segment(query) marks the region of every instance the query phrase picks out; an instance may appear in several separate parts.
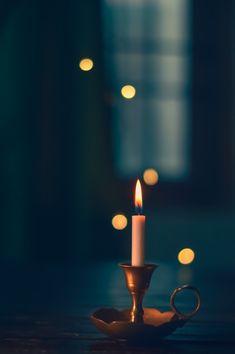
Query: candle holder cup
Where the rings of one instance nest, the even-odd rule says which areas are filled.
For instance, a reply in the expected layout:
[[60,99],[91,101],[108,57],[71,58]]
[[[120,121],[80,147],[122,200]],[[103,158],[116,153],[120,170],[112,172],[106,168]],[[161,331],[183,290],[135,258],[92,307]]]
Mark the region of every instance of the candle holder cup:
[[159,266],[152,264],[147,264],[143,266],[132,266],[129,264],[120,264],[120,266],[123,271],[125,276],[126,284],[128,290],[132,297],[132,307],[130,311],[130,321],[133,323],[143,323],[143,318],[144,312],[142,304],[145,293],[148,290],[153,272]]

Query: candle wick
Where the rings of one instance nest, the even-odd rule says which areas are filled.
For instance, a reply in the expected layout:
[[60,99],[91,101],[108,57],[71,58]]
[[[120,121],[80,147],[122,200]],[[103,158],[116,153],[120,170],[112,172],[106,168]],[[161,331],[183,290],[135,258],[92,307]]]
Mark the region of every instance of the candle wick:
[[136,209],[136,214],[139,215],[143,214],[142,213],[142,208],[138,205],[137,207],[136,205],[135,211]]

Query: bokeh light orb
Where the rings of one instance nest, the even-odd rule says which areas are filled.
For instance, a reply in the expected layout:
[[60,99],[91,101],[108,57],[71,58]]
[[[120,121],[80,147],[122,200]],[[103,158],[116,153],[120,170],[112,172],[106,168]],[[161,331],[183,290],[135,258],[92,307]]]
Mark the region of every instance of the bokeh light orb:
[[89,58],[84,58],[80,61],[79,66],[82,71],[90,71],[92,69],[94,65],[93,61]]
[[186,265],[190,264],[194,261],[195,257],[195,253],[192,249],[188,248],[185,248],[181,250],[178,254],[178,260],[181,264]]
[[122,96],[127,99],[132,99],[136,94],[136,90],[134,86],[130,85],[126,85],[122,87],[121,92]]
[[112,219],[112,225],[115,229],[120,230],[121,230],[125,229],[128,223],[128,221],[125,215],[121,214],[119,214],[115,215]]
[[158,172],[154,169],[153,168],[149,168],[144,171],[143,176],[144,182],[148,185],[152,185],[150,186],[157,184],[159,177]]

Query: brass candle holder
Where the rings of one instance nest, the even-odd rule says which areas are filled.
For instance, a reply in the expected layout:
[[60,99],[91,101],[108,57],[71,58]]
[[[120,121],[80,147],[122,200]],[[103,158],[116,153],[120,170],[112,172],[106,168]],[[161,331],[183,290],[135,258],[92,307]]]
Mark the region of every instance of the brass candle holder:
[[153,272],[157,267],[157,265],[151,264],[147,264],[142,267],[134,266],[129,265],[131,264],[120,264],[120,266],[123,271],[125,276],[126,284],[128,290],[132,297],[132,307],[130,311],[130,321],[133,323],[143,323],[143,318],[144,312],[142,304],[145,293],[148,290]]
[[[201,300],[200,295],[197,289],[189,285],[184,285],[175,289],[170,298],[171,311],[162,312],[154,308],[143,308],[143,299],[145,294],[149,287],[152,275],[154,271],[158,266],[153,264],[147,264],[142,267],[131,266],[129,263],[118,264],[124,273],[127,288],[132,298],[132,304],[130,309],[125,309],[120,311],[112,308],[103,308],[99,309],[92,314],[91,319],[95,326],[102,332],[113,338],[139,343],[149,343],[158,341],[174,332],[179,327],[181,327],[199,311],[201,304]],[[185,290],[189,290],[193,291],[197,301],[195,309],[192,312],[185,314],[179,311],[175,304],[175,299],[178,293]]]

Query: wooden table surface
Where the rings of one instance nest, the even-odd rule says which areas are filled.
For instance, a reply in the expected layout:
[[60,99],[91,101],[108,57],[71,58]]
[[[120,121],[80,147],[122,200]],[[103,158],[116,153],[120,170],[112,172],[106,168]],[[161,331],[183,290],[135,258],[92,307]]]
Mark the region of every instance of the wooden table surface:
[[[125,286],[123,275],[116,262],[105,262],[82,266],[45,265],[41,266],[15,266],[1,267],[0,320],[0,353],[59,353],[63,354],[82,353],[211,353],[233,353],[235,349],[235,314],[234,297],[235,293],[234,272],[223,269],[207,269],[180,267],[176,264],[162,264],[153,276],[150,288],[145,298],[145,306],[152,307],[157,307],[163,310],[169,309],[169,300],[172,290],[176,287],[185,283],[190,283],[198,287],[201,293],[203,302],[201,311],[194,319],[178,330],[164,341],[151,347],[134,347],[118,343],[97,331],[90,321],[89,316],[96,309],[102,307],[128,308],[130,304],[130,298]],[[183,311],[188,309],[185,303],[192,303],[182,295],[179,299],[178,304]]]

